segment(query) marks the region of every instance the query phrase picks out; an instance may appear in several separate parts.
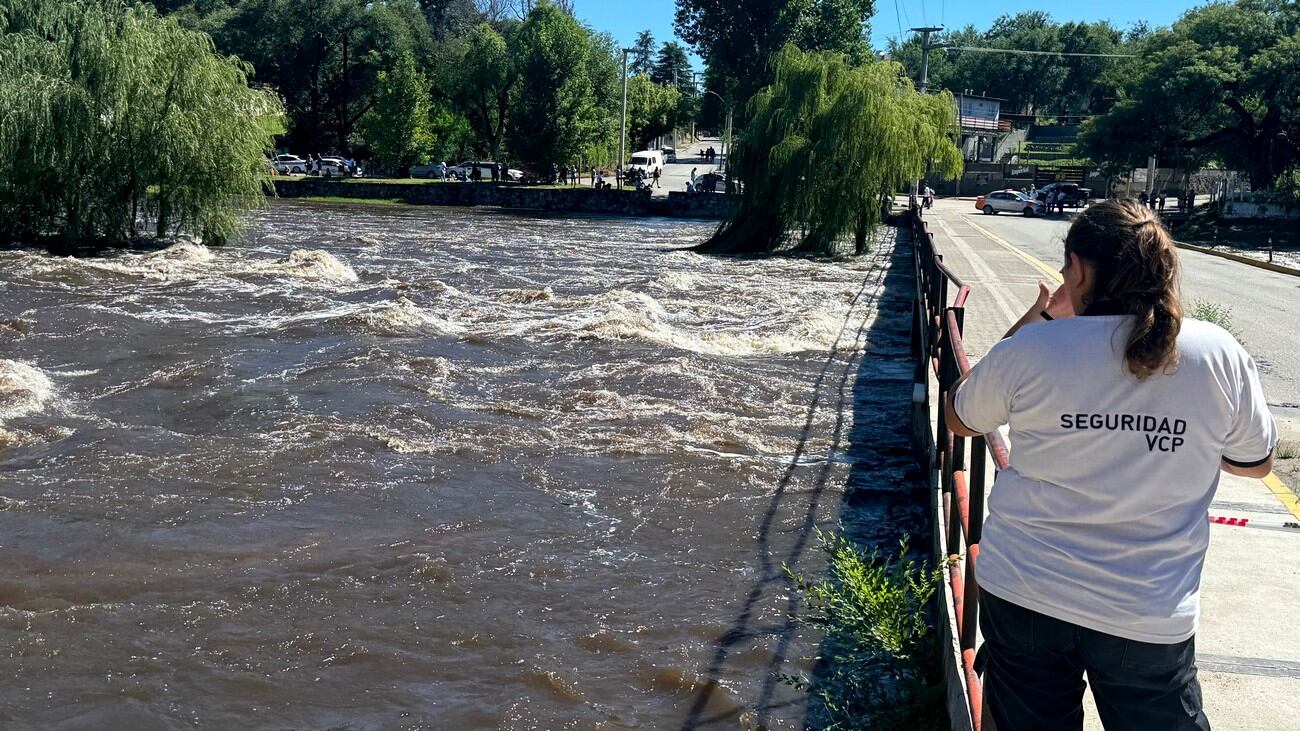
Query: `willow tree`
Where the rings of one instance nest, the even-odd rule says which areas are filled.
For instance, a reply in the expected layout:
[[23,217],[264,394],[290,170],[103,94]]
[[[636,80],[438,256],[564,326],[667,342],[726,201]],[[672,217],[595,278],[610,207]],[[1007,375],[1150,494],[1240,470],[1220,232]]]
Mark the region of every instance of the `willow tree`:
[[856,252],[864,252],[871,229],[880,222],[882,196],[903,188],[929,169],[955,177],[962,169],[961,155],[950,136],[956,122],[951,94],[928,95],[917,93],[896,62],[873,62],[857,67],[847,56],[828,52],[808,53],[789,46],[774,58],[776,81],[749,101],[751,118],[733,153],[730,173],[745,183],[737,211],[701,249],[708,252],[753,254],[783,251],[821,255],[838,255],[851,235]]
[[121,0],[0,0],[0,155],[0,238],[16,241],[44,241],[63,249],[90,243],[120,243],[134,239],[145,222],[157,237],[189,231],[211,241],[223,240],[239,226],[242,212],[263,200],[268,168],[263,152],[270,147],[280,114],[277,98],[248,86],[249,68],[238,60],[217,55],[209,36],[181,28],[175,21],[159,17],[153,7],[129,5]]

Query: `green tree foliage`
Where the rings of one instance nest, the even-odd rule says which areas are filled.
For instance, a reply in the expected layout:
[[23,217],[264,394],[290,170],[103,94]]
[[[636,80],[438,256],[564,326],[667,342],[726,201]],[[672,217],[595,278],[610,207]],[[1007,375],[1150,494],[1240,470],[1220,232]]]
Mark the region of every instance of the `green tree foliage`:
[[804,50],[818,50],[840,52],[848,55],[857,63],[867,59],[870,54],[868,19],[874,14],[875,0],[804,0],[805,7],[795,32],[795,43]]
[[673,130],[675,126],[681,95],[674,87],[655,83],[648,75],[640,74],[629,79],[628,92],[628,126],[629,144],[633,150],[645,149],[652,140]]
[[131,6],[117,0],[3,0],[0,4],[0,104],[6,112],[0,116],[0,237],[12,241],[47,240],[62,248],[103,241],[118,243],[135,238],[137,223],[149,216],[158,237],[190,230],[216,243],[237,229],[242,211],[262,201],[268,166],[262,152],[269,147],[279,106],[274,96],[248,87],[248,66],[217,54],[208,36],[184,29],[149,6]]
[[824,255],[838,254],[846,236],[853,235],[856,251],[863,252],[871,229],[879,222],[881,197],[925,173],[928,162],[932,170],[953,177],[962,172],[961,155],[949,136],[956,119],[950,94],[920,95],[893,62],[877,62],[855,67],[844,54],[803,52],[791,46],[776,57],[776,78],[773,85],[759,92],[750,103],[751,120],[736,148],[730,171],[745,183],[737,213],[701,249],[719,253],[767,253],[786,251]]
[[1284,0],[1242,0],[1203,6],[1189,12],[1171,28],[1145,37],[1135,71],[1111,113],[1085,123],[1080,142],[1086,154],[1119,167],[1145,166],[1147,155],[1155,155],[1163,162],[1192,166],[1212,160],[1247,173],[1255,190],[1285,184],[1297,174],[1300,152],[1300,6]]
[[788,43],[809,50],[839,51],[861,61],[867,54],[868,19],[874,12],[874,0],[749,0],[745,2],[730,0],[677,0],[676,23],[677,33],[701,55],[720,81],[708,87],[726,98],[742,102],[773,79],[771,58]]
[[[981,33],[972,26],[932,37],[932,41],[952,46],[931,52],[929,71],[930,87],[959,92],[969,91],[1005,99],[1005,110],[1014,112],[1071,115],[1105,112],[1114,98],[1115,71],[1125,66],[1119,59],[989,53],[960,50],[964,47],[1011,49],[1063,53],[1119,54],[1132,52],[1122,33],[1105,21],[1056,23],[1042,10],[999,17],[987,31]],[[918,35],[901,44],[891,40],[890,58],[903,64],[912,78],[919,81],[922,54]]]
[[433,56],[433,38],[424,10],[412,0],[234,0],[228,7],[203,14],[197,26],[211,33],[219,48],[253,64],[258,82],[277,88],[290,115],[287,146],[305,152],[348,151],[357,123],[377,101],[378,73],[395,66],[398,59],[409,52],[422,64]]
[[536,171],[548,170],[553,163],[568,164],[581,156],[585,148],[600,136],[602,112],[592,74],[593,43],[589,32],[572,17],[551,3],[542,0],[529,14],[514,36],[511,49],[520,81],[511,99],[511,123],[508,135],[513,156]]
[[680,93],[693,95],[694,89],[692,70],[686,49],[679,42],[664,42],[656,55],[649,76],[656,84],[675,84]]
[[586,72],[592,88],[593,122],[591,133],[582,143],[578,159],[585,164],[610,164],[616,161],[621,125],[621,96],[623,79],[619,45],[609,33],[589,33]]
[[434,144],[433,124],[433,112],[428,80],[417,68],[414,58],[409,53],[401,57],[393,69],[379,72],[376,103],[362,120],[362,130],[377,163],[381,168],[400,175],[405,173],[410,166],[427,158]]
[[516,87],[517,73],[505,38],[486,23],[479,25],[453,44],[453,49],[443,68],[441,86],[452,104],[466,119],[481,145],[481,149],[494,159],[501,157],[509,118],[510,97]]
[[647,29],[639,32],[633,44],[629,56],[629,75],[650,74],[654,64],[655,56],[654,44],[655,40],[651,31]]

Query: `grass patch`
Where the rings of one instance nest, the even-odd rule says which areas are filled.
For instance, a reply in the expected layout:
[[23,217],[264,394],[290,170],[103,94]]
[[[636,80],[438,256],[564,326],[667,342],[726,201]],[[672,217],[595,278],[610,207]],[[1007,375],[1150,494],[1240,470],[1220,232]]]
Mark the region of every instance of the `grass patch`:
[[1232,308],[1203,300],[1195,301],[1189,314],[1190,317],[1217,325],[1229,333],[1240,343],[1245,344],[1239,330],[1235,327],[1232,317]]
[[1300,458],[1300,442],[1285,440],[1281,440],[1277,445],[1275,454],[1277,459],[1282,460],[1287,460]]
[[389,206],[398,205],[408,205],[404,200],[396,198],[355,198],[339,196],[303,196],[305,197],[286,199],[289,200],[294,200],[317,203],[334,203],[380,205],[385,205]]
[[818,544],[829,560],[827,578],[812,582],[785,569],[798,586],[810,611],[798,620],[822,629],[825,633],[813,678],[803,674],[783,677],[784,682],[810,693],[819,707],[810,715],[818,717],[816,727],[841,731],[868,729],[875,731],[936,731],[949,728],[937,638],[928,608],[943,579],[943,567],[932,567],[911,557],[906,539],[901,542],[897,556],[883,558],[878,551],[865,552],[842,534],[828,535],[818,530]]

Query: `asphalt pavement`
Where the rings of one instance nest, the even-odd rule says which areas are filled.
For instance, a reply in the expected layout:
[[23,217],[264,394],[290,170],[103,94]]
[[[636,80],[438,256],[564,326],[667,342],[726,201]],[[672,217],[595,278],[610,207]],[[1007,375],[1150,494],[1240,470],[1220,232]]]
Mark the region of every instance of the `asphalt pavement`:
[[710,170],[717,169],[722,163],[721,155],[716,163],[710,164],[705,161],[704,152],[710,146],[719,152],[722,147],[721,140],[714,138],[705,138],[698,142],[678,149],[677,163],[669,163],[665,165],[659,187],[652,190],[655,196],[665,196],[671,191],[685,192],[692,169],[697,170],[696,175],[702,175]]

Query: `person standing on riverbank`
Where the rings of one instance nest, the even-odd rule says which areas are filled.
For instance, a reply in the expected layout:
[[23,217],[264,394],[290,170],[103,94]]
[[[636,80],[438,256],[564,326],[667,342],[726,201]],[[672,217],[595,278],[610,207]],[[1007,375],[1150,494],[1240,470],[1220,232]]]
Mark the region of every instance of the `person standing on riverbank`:
[[980,626],[986,641],[975,664],[984,674],[985,713],[1000,731],[1082,729],[1085,672],[1106,730],[1208,731],[1197,674],[1195,648],[1200,581],[1210,534],[1206,514],[1223,472],[1258,478],[1270,473],[1279,436],[1253,360],[1231,335],[1215,325],[1181,317],[1178,250],[1150,207],[1133,200],[1107,200],[1080,212],[1065,238],[1063,284],[1053,293],[1041,282],[1038,301],[955,387],[945,406],[948,422],[960,436],[977,436],[1010,425],[1010,467],[1000,472],[990,494],[976,574],[980,590]]

